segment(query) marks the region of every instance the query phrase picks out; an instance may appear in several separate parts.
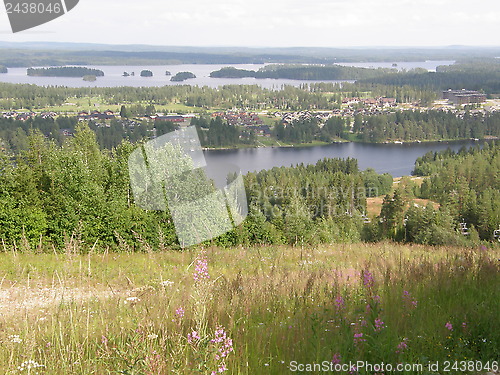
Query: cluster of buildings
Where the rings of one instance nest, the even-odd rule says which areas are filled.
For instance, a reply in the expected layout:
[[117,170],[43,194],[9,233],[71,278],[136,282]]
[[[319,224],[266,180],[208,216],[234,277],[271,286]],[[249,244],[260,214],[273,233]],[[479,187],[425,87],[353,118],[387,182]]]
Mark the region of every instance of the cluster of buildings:
[[453,90],[449,89],[449,90],[443,92],[443,99],[449,100],[456,105],[473,104],[482,103],[486,102],[486,95],[477,91],[461,89],[462,90]]
[[108,110],[101,112],[96,110],[91,112],[90,113],[86,111],[82,111],[78,113],[77,117],[79,121],[90,120],[110,120],[116,118],[116,117],[113,111],[109,110]]
[[352,97],[348,98],[344,98],[342,101],[343,104],[350,105],[361,104],[366,106],[383,107],[394,107],[397,105],[396,98],[379,97],[375,98],[368,98],[362,99],[358,97]]
[[219,117],[224,120],[230,125],[235,126],[240,126],[244,127],[246,131],[251,131],[258,136],[271,137],[271,130],[268,125],[264,125],[263,121],[258,114],[252,112],[238,111],[226,111],[224,112],[215,112],[210,115],[214,118]]
[[224,120],[230,125],[247,126],[258,126],[263,125],[262,119],[255,113],[242,112],[234,111],[228,111],[224,112],[216,112],[212,114],[212,117],[220,117]]
[[57,113],[53,112],[43,112],[39,114],[37,114],[33,112],[25,112],[19,113],[15,111],[11,111],[7,112],[3,112],[2,115],[3,118],[11,118],[18,121],[26,121],[29,119],[33,119],[36,117],[40,117],[44,119],[50,118],[54,119],[57,115]]

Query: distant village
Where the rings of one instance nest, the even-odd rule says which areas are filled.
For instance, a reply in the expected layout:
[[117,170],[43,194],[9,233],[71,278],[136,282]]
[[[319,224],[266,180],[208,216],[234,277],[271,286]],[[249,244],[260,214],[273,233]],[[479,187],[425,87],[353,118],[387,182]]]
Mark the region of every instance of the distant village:
[[[353,118],[358,115],[365,116],[373,116],[393,113],[397,110],[429,111],[429,109],[456,113],[457,117],[461,117],[467,112],[457,106],[473,104],[478,105],[486,102],[486,96],[476,91],[465,90],[447,90],[442,92],[442,101],[437,101],[432,108],[419,107],[417,102],[407,106],[398,105],[395,98],[380,97],[372,98],[347,97],[343,99],[341,108],[327,111],[303,111],[281,112],[262,111],[258,113],[235,109],[211,113],[212,118],[220,117],[230,125],[242,127],[258,136],[271,137],[272,133],[272,124],[277,121],[282,123],[285,127],[289,124],[316,119],[320,125],[325,123],[331,117]],[[198,116],[197,114],[167,114],[159,113],[149,116],[140,116],[133,119],[122,118],[110,109],[102,111],[81,111],[76,114],[78,121],[90,121],[101,127],[110,127],[110,120],[119,120],[123,126],[133,128],[141,124],[139,121],[158,122],[169,122],[178,124],[182,126],[188,126],[192,118]],[[51,111],[37,113],[33,112],[23,112],[9,111],[2,113],[2,117],[22,121],[35,118],[54,119],[61,114]],[[500,110],[500,104],[485,107],[480,107],[468,110],[471,115],[480,115]],[[62,129],[62,134],[69,136],[73,134],[70,129]],[[268,118],[267,125],[262,118]]]

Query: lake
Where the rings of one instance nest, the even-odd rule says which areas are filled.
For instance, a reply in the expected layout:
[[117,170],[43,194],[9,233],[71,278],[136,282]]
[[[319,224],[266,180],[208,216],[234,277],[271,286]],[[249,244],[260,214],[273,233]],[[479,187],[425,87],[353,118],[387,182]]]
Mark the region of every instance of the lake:
[[[210,78],[209,74],[213,71],[229,66],[233,66],[239,69],[256,70],[262,68],[264,64],[186,64],[182,65],[171,65],[153,66],[149,65],[135,66],[118,66],[86,65],[87,67],[101,70],[105,73],[105,77],[98,77],[95,82],[85,82],[82,78],[60,77],[33,77],[27,76],[27,68],[9,68],[9,72],[5,74],[0,74],[0,82],[17,83],[26,83],[44,86],[91,87],[118,87],[122,86],[143,87],[150,87],[170,85],[191,85],[217,87],[230,84],[245,85],[258,85],[264,88],[273,89],[279,89],[284,85],[300,86],[305,83],[330,82],[347,82],[345,81],[307,81],[301,80],[279,79],[235,78]],[[435,70],[438,65],[449,65],[454,61],[426,61],[424,62],[396,62],[399,68],[409,69],[419,67]],[[179,72],[189,71],[195,74],[196,78],[187,80],[183,82],[170,82],[171,77],[164,74],[167,70],[173,75]],[[344,65],[364,67],[391,67],[392,63],[369,63],[362,63],[342,64]],[[153,71],[153,77],[141,77],[140,72],[145,69]],[[124,72],[134,72],[136,76],[123,77]]]
[[416,159],[429,151],[438,151],[450,148],[457,151],[463,146],[468,147],[484,143],[471,141],[452,141],[450,142],[416,143],[398,144],[341,143],[322,146],[304,147],[291,147],[257,148],[230,150],[209,150],[204,152],[207,163],[225,163],[230,162],[238,166],[243,173],[282,166],[290,166],[298,163],[313,164],[324,158],[357,158],[360,169],[373,168],[379,173],[389,173],[394,177],[399,177],[411,174]]

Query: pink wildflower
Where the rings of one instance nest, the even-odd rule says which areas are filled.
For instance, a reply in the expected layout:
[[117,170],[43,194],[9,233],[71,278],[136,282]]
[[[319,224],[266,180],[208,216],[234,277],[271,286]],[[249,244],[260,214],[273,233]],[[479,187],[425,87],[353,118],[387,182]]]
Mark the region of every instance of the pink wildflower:
[[376,332],[380,332],[384,327],[385,329],[385,324],[380,318],[376,318],[374,324],[375,322],[375,328],[374,328]]
[[196,341],[201,339],[197,331],[193,331],[193,332],[188,334],[187,337],[188,343],[191,344],[196,340]]
[[367,340],[363,338],[363,333],[355,333],[354,336],[354,343],[357,344],[365,341]]
[[453,327],[451,323],[449,322],[448,321],[445,325],[445,326],[449,331],[453,331]]
[[339,308],[339,310],[344,308],[345,306],[344,300],[343,300],[342,296],[338,296],[335,300],[335,305],[338,310]]
[[185,314],[185,310],[181,307],[180,307],[176,309],[175,313],[178,317],[178,318],[182,319],[183,318]]
[[373,275],[368,271],[366,269],[363,273],[363,283],[365,287],[369,288],[373,287],[374,283]]
[[210,276],[208,272],[208,262],[205,254],[203,254],[197,258],[196,261],[195,269],[193,275],[194,281],[197,282],[210,279]]
[[403,353],[405,349],[407,349],[408,346],[406,342],[407,342],[407,338],[403,338],[403,340],[398,344],[397,348],[396,353]]
[[334,364],[340,364],[341,362],[341,357],[339,353],[335,353],[333,356],[332,361],[330,361]]

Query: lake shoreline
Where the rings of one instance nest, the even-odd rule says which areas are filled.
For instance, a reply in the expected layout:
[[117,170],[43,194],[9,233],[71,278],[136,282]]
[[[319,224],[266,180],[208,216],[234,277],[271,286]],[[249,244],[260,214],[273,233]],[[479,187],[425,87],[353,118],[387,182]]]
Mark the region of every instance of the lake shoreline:
[[499,137],[491,136],[486,136],[488,137],[474,139],[470,138],[449,139],[433,140],[411,141],[394,141],[372,142],[350,140],[330,142],[318,142],[297,144],[279,145],[239,145],[232,147],[202,147],[203,151],[231,150],[248,149],[260,149],[283,148],[308,148],[322,146],[328,146],[338,144],[345,144],[350,143],[372,145],[407,145],[430,144],[437,143],[435,144],[440,144],[452,142],[459,142],[472,141],[477,142],[492,141],[499,140]]

